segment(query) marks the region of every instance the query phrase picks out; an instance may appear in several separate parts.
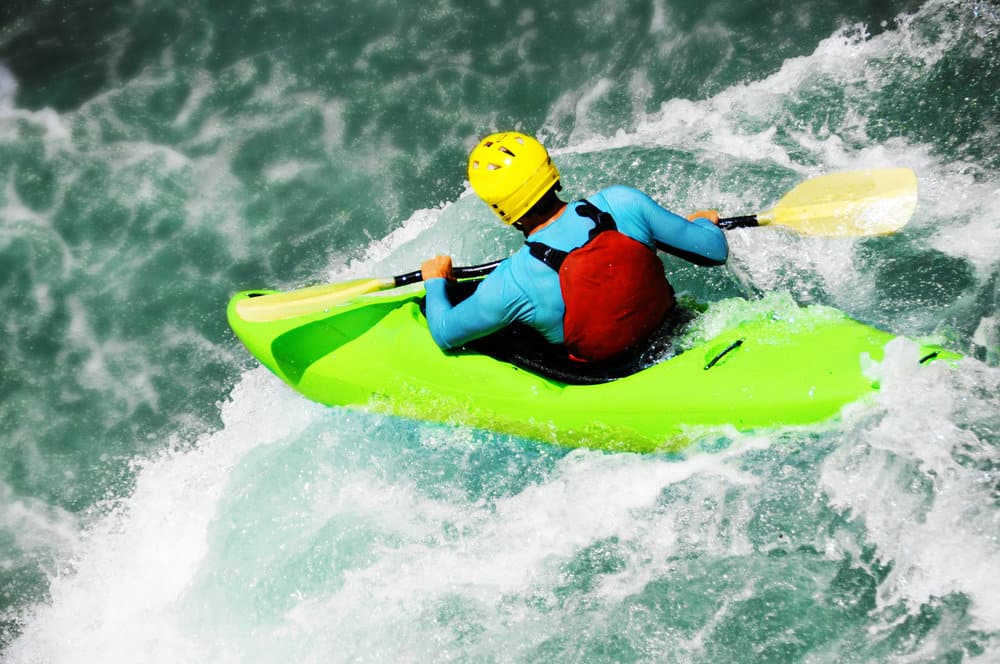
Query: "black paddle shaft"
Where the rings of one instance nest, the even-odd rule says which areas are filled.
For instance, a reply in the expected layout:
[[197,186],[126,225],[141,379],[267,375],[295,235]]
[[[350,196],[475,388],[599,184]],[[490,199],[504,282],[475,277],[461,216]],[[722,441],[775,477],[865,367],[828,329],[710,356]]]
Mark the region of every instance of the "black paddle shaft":
[[[453,268],[454,275],[457,279],[481,277],[486,275],[493,271],[501,261],[500,260],[473,266]],[[398,287],[421,281],[422,281],[422,274],[420,270],[416,270],[405,274],[394,276],[395,286]]]
[[741,216],[719,219],[718,224],[717,224],[720,229],[727,230],[738,228],[746,228],[760,226],[756,215],[747,215],[745,216]]

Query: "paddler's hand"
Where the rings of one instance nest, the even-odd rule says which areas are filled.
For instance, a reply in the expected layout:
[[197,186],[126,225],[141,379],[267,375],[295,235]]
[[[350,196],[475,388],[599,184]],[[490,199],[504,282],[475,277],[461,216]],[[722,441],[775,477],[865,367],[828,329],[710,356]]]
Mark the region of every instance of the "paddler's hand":
[[450,280],[454,280],[452,264],[452,258],[449,256],[441,256],[439,255],[425,261],[421,267],[421,274],[424,281],[435,278],[444,278]]
[[718,210],[710,209],[712,210],[699,210],[687,216],[688,221],[692,221],[697,218],[704,218],[709,220],[714,224],[718,225],[719,221],[719,215]]

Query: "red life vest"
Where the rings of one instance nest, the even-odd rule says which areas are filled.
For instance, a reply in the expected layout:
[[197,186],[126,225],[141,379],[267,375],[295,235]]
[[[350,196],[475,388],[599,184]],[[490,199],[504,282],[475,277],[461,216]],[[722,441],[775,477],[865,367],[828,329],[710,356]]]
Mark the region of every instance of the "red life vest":
[[666,279],[662,265],[653,249],[618,231],[613,217],[584,199],[575,209],[578,214],[594,219],[595,224],[585,244],[566,253],[538,242],[527,242],[531,254],[557,272],[565,305],[564,326],[564,344],[572,359],[583,361],[598,361],[612,358],[647,338],[659,325],[675,302],[673,290]]

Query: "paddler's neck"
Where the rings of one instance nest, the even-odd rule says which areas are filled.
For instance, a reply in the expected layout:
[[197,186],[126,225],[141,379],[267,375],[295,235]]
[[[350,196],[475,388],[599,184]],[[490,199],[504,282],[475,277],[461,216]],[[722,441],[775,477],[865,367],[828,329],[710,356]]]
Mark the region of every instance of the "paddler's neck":
[[527,237],[543,229],[555,221],[563,212],[567,208],[567,203],[560,201],[560,205],[546,218],[539,223],[533,223],[534,219],[524,219],[516,225]]

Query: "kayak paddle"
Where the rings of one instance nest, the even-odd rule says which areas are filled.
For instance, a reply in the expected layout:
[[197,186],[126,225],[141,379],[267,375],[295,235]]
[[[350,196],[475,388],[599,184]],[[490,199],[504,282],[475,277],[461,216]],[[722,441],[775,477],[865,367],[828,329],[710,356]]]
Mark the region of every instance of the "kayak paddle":
[[[724,230],[771,225],[785,226],[805,235],[840,237],[884,235],[898,231],[910,220],[917,202],[917,179],[913,171],[906,168],[881,168],[830,174],[806,180],[792,189],[771,209],[752,215],[719,219],[718,226]],[[236,312],[246,321],[259,322],[288,318],[343,304],[360,295],[391,289],[422,281],[421,271],[417,271],[386,278],[366,278],[309,287],[287,292],[265,293],[239,301]],[[460,279],[486,276],[499,264],[500,260],[484,264],[453,269],[455,277]]]
[[[263,293],[237,302],[236,311],[242,319],[251,322],[263,322],[284,319],[318,311],[343,304],[361,295],[395,288],[422,281],[422,275],[420,269],[400,276],[382,278],[365,278],[329,284],[320,285],[284,292]],[[502,261],[498,260],[490,263],[474,266],[452,268],[456,278],[468,278],[486,276]]]
[[830,174],[810,179],[797,185],[772,208],[754,215],[720,219],[718,226],[724,229],[770,225],[786,226],[803,234],[839,237],[883,235],[898,231],[908,222],[915,209],[917,201],[917,181],[915,173],[907,168],[881,168]]

